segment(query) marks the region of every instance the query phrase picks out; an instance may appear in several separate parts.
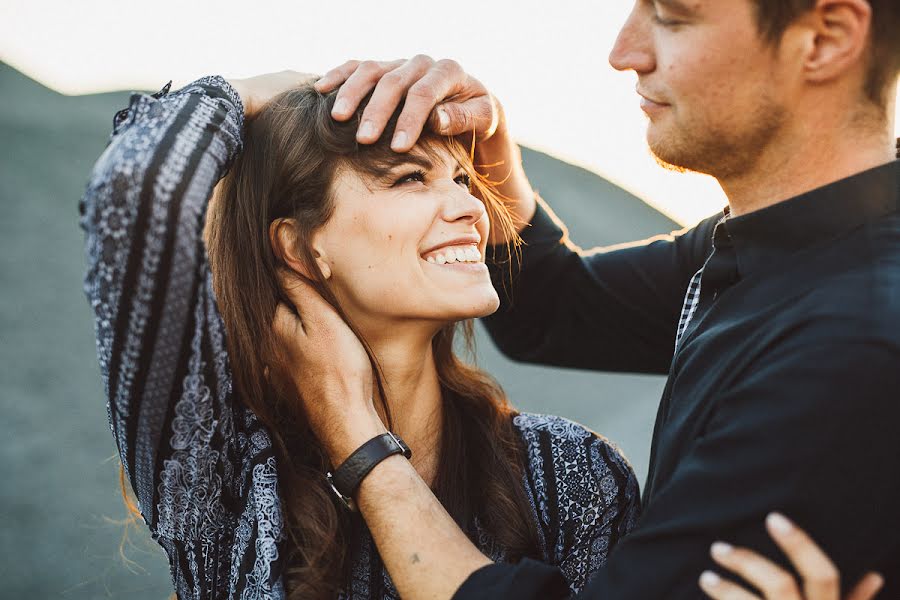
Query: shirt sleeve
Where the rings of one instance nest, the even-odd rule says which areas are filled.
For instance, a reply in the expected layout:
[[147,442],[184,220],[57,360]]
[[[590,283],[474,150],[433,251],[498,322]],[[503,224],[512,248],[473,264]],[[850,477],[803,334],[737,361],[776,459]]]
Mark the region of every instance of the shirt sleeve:
[[[233,421],[229,401],[231,378],[224,338],[224,329],[213,295],[208,261],[202,233],[208,201],[214,185],[240,150],[243,109],[239,95],[220,77],[205,77],[174,93],[132,94],[128,108],[116,113],[108,146],[94,165],[80,208],[87,263],[84,289],[94,314],[97,349],[106,394],[109,419],[121,459],[145,520],[155,535],[181,539],[197,539],[204,523],[190,523],[188,505],[202,495],[218,498],[231,469],[222,451],[223,433]],[[180,501],[158,497],[180,484]],[[214,510],[205,518],[217,520],[222,517]]]
[[[900,531],[900,519],[896,510],[900,497],[896,474],[900,465],[895,432],[900,413],[896,390],[900,389],[900,354],[895,343],[829,333],[821,336],[799,334],[771,349],[699,418],[706,422],[705,430],[671,477],[647,505],[634,531],[625,537],[579,598],[605,599],[636,598],[698,599],[697,579],[703,570],[716,568],[709,557],[709,547],[716,539],[751,548],[790,569],[764,529],[765,516],[774,509],[785,513],[814,537],[840,570],[845,591],[868,570],[891,572],[897,568],[896,545],[884,540],[885,532]],[[454,597],[458,600],[481,598],[562,598],[555,573],[548,567],[522,561],[519,565],[491,565],[474,573]],[[550,589],[557,595],[535,595],[529,589]]]
[[557,366],[599,370],[666,374],[671,363],[679,314],[690,279],[700,269],[711,250],[712,229],[722,215],[713,216],[692,229],[659,236],[635,243],[585,251],[572,243],[564,226],[541,198],[531,224],[522,232],[523,245],[518,256],[500,247],[493,247],[492,276],[501,296],[501,309],[483,321],[502,353],[515,360]]

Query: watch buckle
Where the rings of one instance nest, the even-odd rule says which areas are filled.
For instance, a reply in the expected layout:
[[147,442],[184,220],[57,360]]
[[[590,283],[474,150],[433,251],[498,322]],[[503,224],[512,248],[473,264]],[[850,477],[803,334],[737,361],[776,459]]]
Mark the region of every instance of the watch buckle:
[[330,487],[334,493],[341,501],[348,510],[355,512],[357,510],[355,502],[353,498],[345,496],[338,490],[334,484],[333,479],[332,473],[330,471],[326,473],[326,478]]

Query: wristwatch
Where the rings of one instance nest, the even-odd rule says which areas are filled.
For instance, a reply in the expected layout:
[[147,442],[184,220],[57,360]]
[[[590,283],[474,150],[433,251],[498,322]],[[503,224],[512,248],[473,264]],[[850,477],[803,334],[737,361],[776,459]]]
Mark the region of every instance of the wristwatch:
[[352,496],[365,476],[378,464],[385,459],[396,454],[403,454],[407,459],[411,458],[411,450],[401,438],[395,434],[388,432],[375,437],[365,443],[352,454],[333,472],[327,472],[326,477],[334,492],[348,509],[355,511],[356,506]]

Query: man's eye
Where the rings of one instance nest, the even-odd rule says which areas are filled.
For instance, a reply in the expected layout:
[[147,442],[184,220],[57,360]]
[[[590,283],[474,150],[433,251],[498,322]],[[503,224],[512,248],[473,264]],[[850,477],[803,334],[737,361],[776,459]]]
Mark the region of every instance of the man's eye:
[[676,20],[666,19],[661,17],[656,13],[654,13],[653,18],[654,22],[659,25],[665,27],[675,27],[684,23]]
[[467,189],[471,189],[471,177],[467,174],[463,173],[455,178],[454,181],[459,184],[467,188]]
[[415,171],[397,179],[393,185],[396,186],[401,185],[406,183],[417,182],[421,183],[425,181],[425,173],[422,171]]

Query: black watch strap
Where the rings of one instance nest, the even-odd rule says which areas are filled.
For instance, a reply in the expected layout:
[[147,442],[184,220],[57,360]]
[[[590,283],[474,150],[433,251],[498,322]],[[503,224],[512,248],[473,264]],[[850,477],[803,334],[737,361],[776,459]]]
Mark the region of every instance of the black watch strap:
[[403,454],[407,459],[411,457],[411,451],[399,436],[389,432],[375,437],[364,444],[349,457],[332,473],[327,473],[327,478],[335,492],[348,508],[356,509],[351,497],[365,476],[378,464],[385,459],[395,454]]

